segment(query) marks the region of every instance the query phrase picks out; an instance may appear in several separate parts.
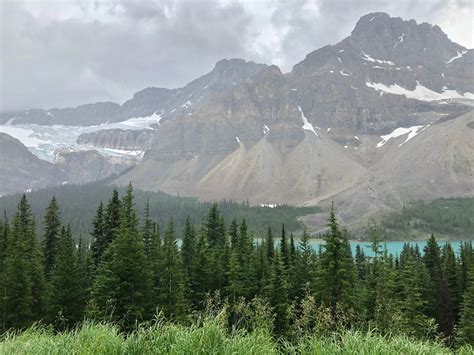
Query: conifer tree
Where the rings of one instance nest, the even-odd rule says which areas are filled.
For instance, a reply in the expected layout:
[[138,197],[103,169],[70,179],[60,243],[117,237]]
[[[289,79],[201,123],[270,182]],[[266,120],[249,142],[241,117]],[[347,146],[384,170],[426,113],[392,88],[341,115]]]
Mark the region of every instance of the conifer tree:
[[355,271],[349,243],[347,237],[347,233],[340,229],[336,219],[334,206],[330,210],[329,225],[329,232],[324,236],[325,244],[324,250],[319,258],[318,269],[318,279],[316,291],[318,298],[323,304],[331,309],[334,317],[338,306],[352,309],[355,305],[355,297],[354,293],[355,281]]
[[195,252],[195,248],[196,238],[194,227],[191,222],[189,215],[186,220],[185,225],[182,242],[181,250],[184,267],[188,276],[189,274],[189,270],[192,266],[193,262],[193,257]]
[[79,266],[76,249],[71,234],[70,225],[68,228],[62,227],[55,263],[51,273],[51,294],[48,307],[51,320],[61,329],[69,328],[82,319],[85,302],[83,287],[84,286],[81,282],[82,275]]
[[286,277],[284,264],[280,253],[277,253],[272,264],[272,271],[269,295],[269,301],[274,313],[274,330],[276,335],[281,336],[285,335],[288,330],[289,323],[288,316],[288,307],[289,303],[288,292],[288,285]]
[[145,252],[146,256],[148,257],[151,251],[152,247],[153,234],[154,224],[150,217],[150,211],[149,200],[147,197],[144,213],[144,218],[142,230],[142,235]]
[[281,234],[280,247],[280,251],[283,261],[286,270],[289,270],[290,264],[290,254],[289,247],[286,235],[285,225],[283,223],[282,226]]
[[92,259],[94,268],[97,268],[100,262],[102,256],[108,244],[106,240],[105,233],[105,221],[104,210],[102,201],[101,201],[97,210],[93,221],[92,244],[91,248],[92,250]]
[[308,232],[306,227],[304,227],[302,236],[299,242],[299,252],[295,264],[296,271],[293,276],[292,290],[289,291],[292,296],[300,299],[304,297],[306,291],[310,286],[312,276],[312,272],[314,268],[314,261],[313,252],[310,245],[309,236]]
[[239,242],[239,238],[238,231],[239,227],[236,219],[234,218],[231,223],[229,229],[230,243],[232,248],[234,249],[238,247]]
[[458,342],[462,344],[470,344],[474,346],[474,267],[471,267],[467,284],[466,289],[461,307],[460,318],[458,333]]
[[53,196],[48,207],[45,212],[44,223],[44,236],[43,245],[44,251],[45,273],[48,278],[54,266],[55,258],[57,253],[61,230],[60,211],[55,197]]
[[265,243],[266,249],[266,256],[269,262],[271,262],[274,256],[275,252],[273,235],[272,232],[271,227],[268,227]]
[[45,304],[45,290],[44,273],[40,251],[37,245],[34,218],[31,212],[30,206],[25,195],[23,195],[18,206],[17,211],[12,222],[11,233],[8,238],[7,254],[4,262],[2,302],[2,309],[5,316],[4,323],[5,327],[23,328],[32,324],[35,320],[39,320],[43,315]]
[[93,296],[94,304],[99,310],[99,316],[108,316],[113,312],[113,317],[122,321],[124,326],[129,329],[135,325],[137,321],[145,319],[151,314],[148,309],[149,303],[151,282],[142,239],[138,229],[138,224],[134,204],[133,188],[130,184],[120,204],[121,208],[119,226],[112,231],[118,235],[103,256],[107,255],[100,265],[93,289]]
[[178,314],[178,310],[177,306],[179,297],[178,291],[183,280],[183,269],[176,241],[176,237],[173,219],[168,224],[164,235],[161,258],[160,271],[160,292],[159,296],[161,308],[166,316],[171,318],[184,316],[182,314]]

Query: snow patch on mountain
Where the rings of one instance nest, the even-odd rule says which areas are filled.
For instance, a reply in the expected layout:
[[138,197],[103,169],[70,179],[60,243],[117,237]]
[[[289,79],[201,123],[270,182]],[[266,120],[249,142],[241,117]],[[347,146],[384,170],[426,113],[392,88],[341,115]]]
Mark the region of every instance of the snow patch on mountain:
[[317,137],[319,137],[314,128],[312,124],[308,121],[303,112],[300,106],[298,106],[298,110],[300,111],[303,122],[304,123],[302,127],[304,130],[308,130],[313,132]]
[[457,55],[449,59],[446,63],[446,64],[450,64],[454,61],[460,58],[465,54],[467,53],[467,50],[462,50],[464,51],[457,51]]
[[419,126],[414,126],[406,128],[404,127],[400,127],[391,132],[390,134],[381,136],[382,140],[376,145],[377,149],[385,145],[390,139],[399,137],[404,135],[408,135],[405,141],[398,145],[401,146],[410,140],[423,130],[424,125],[417,125]]
[[363,51],[362,50],[360,55],[363,60],[375,63],[385,64],[392,65],[392,66],[396,64],[393,61],[387,60],[376,59],[367,54]]
[[466,92],[463,94],[458,93],[456,90],[445,90],[440,93],[434,91],[422,85],[418,81],[414,90],[409,90],[404,88],[397,84],[393,84],[389,86],[381,83],[376,83],[366,82],[366,86],[374,89],[381,92],[397,95],[403,95],[408,98],[417,100],[422,101],[432,101],[450,99],[474,99],[474,93]]

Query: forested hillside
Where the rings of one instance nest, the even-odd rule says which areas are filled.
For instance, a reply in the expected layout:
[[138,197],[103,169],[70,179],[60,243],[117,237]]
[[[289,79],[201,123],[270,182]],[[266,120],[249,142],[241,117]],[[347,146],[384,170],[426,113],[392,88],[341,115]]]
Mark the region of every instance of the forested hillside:
[[[41,243],[35,231],[34,218],[27,196],[21,197],[13,219],[0,223],[0,311],[1,332],[26,329],[36,322],[51,325],[50,333],[33,329],[17,338],[8,335],[0,345],[11,350],[17,340],[20,349],[29,345],[22,340],[31,336],[38,345],[47,337],[53,342],[64,337],[80,343],[87,332],[92,338],[100,332],[106,337],[119,329],[136,340],[145,337],[138,349],[150,340],[157,350],[162,343],[154,344],[150,337],[157,337],[156,328],[177,336],[169,344],[186,335],[188,345],[198,348],[204,344],[192,344],[193,338],[207,343],[208,352],[224,351],[231,343],[265,341],[271,349],[300,348],[301,352],[375,341],[408,354],[418,344],[448,352],[443,346],[471,351],[474,342],[474,250],[471,242],[462,243],[460,250],[454,250],[449,243],[441,248],[432,236],[423,251],[406,243],[400,256],[389,255],[381,243],[382,235],[375,227],[369,233],[374,257],[367,257],[359,247],[352,256],[346,230],[337,222],[335,209],[331,209],[328,220],[329,230],[324,236],[324,246],[316,250],[311,249],[306,229],[298,243],[281,223],[278,229],[268,227],[266,236],[258,245],[245,219],[226,223],[216,203],[211,205],[201,224],[194,224],[188,218],[182,236],[182,243],[178,246],[174,219],[169,219],[162,233],[151,216],[152,207],[146,206],[143,220],[138,220],[133,189],[131,184],[122,196],[115,190],[106,202],[98,205],[94,218],[90,221],[93,239],[91,245],[80,238],[76,245],[70,227],[61,220],[61,211],[55,198],[51,199],[45,214]],[[69,331],[84,322],[110,322],[115,326],[107,327],[87,323],[74,333],[62,333],[54,336],[54,331]],[[118,353],[125,339],[117,334],[115,345]],[[209,328],[209,313],[219,326]],[[155,324],[155,328],[141,328]]]
[[465,198],[447,198],[437,199],[428,202],[422,201],[415,201],[404,205],[402,209],[394,212],[390,214],[383,219],[381,224],[388,239],[410,239],[425,238],[432,233],[448,239],[474,239],[474,198],[470,197]]
[[[37,219],[37,231],[40,236],[43,225],[44,212],[52,196],[55,196],[60,207],[63,222],[70,225],[74,236],[82,235],[85,240],[89,240],[89,236],[92,230],[90,222],[94,216],[95,210],[101,201],[106,203],[112,194],[114,186],[109,185],[104,181],[78,185],[66,185],[58,187],[52,187],[32,192],[27,195],[33,212]],[[188,215],[193,224],[200,223],[207,213],[212,204],[208,202],[202,202],[194,198],[173,196],[160,192],[147,192],[135,189],[135,200],[138,217],[143,219],[146,202],[149,201],[150,209],[150,217],[162,227],[173,217],[175,223],[175,227],[178,232],[182,232]],[[277,229],[280,223],[284,223],[289,231],[302,231],[302,224],[298,221],[297,217],[321,211],[319,207],[306,207],[302,208],[284,205],[272,208],[268,207],[249,206],[248,204],[229,201],[218,201],[218,207],[228,224],[233,217],[240,220],[245,219],[250,228],[255,232],[262,235],[266,232],[267,225]],[[0,197],[0,212],[6,211],[8,218],[12,218],[21,195],[16,195]],[[115,187],[121,195],[126,191],[126,187]]]

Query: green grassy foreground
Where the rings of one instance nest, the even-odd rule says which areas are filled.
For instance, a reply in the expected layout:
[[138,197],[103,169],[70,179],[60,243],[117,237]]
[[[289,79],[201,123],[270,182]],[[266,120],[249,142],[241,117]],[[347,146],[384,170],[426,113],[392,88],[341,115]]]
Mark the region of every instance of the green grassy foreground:
[[[327,337],[303,337],[294,344],[284,343],[279,345],[265,329],[257,329],[252,332],[236,332],[229,334],[216,320],[208,319],[200,325],[186,326],[165,323],[140,329],[128,335],[121,333],[118,327],[112,325],[87,322],[73,331],[57,333],[42,327],[33,327],[19,334],[10,333],[5,335],[0,343],[0,354],[92,354],[235,354],[277,354],[281,353],[298,354],[453,354],[452,350],[436,342],[412,340],[404,336],[383,337],[372,332],[349,331]],[[473,347],[464,347],[457,350],[456,354],[474,354]]]

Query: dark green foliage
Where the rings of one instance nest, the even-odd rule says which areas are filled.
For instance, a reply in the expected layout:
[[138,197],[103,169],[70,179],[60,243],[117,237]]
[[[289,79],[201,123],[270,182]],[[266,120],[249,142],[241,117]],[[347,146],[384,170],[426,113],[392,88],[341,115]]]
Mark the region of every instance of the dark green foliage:
[[47,277],[49,277],[50,273],[54,266],[60,237],[61,229],[60,213],[58,204],[55,197],[53,196],[48,207],[45,212],[44,223],[44,238],[43,242],[44,254],[45,272]]
[[48,305],[49,318],[61,329],[71,327],[81,320],[83,316],[86,299],[86,295],[84,291],[85,284],[82,273],[85,272],[82,257],[80,258],[79,253],[74,244],[70,228],[66,228],[62,227],[54,266],[51,272],[51,294]]
[[348,308],[353,308],[355,305],[355,270],[346,231],[340,229],[336,219],[334,207],[330,211],[329,226],[329,231],[324,237],[325,243],[324,250],[321,255],[318,262],[318,279],[316,287],[317,298],[326,306],[330,309],[334,317],[339,307]]
[[126,328],[134,326],[137,321],[141,321],[150,316],[148,309],[151,285],[150,273],[147,268],[147,262],[142,239],[138,230],[138,223],[135,212],[133,200],[133,191],[130,185],[126,194],[120,204],[112,199],[108,213],[115,214],[110,210],[120,205],[119,216],[119,225],[112,228],[115,222],[108,221],[111,234],[117,234],[106,253],[107,258],[101,262],[93,288],[93,311],[97,311],[99,316],[108,316],[112,313],[113,319],[121,320]]
[[384,232],[388,239],[397,239],[404,235],[406,239],[415,238],[419,236],[434,233],[438,236],[442,236],[446,238],[465,239],[471,239],[474,232],[474,197],[467,197],[465,198],[446,198],[436,199],[430,202],[418,201],[411,202],[407,204],[399,211],[394,212],[390,214],[383,220],[382,225]]
[[36,320],[41,319],[44,313],[45,301],[45,292],[44,271],[42,265],[41,254],[37,245],[37,240],[35,232],[35,222],[28,202],[25,195],[23,195],[18,206],[17,211],[13,220],[6,250],[6,256],[4,262],[4,268],[2,274],[2,288],[1,292],[3,327],[5,329],[12,327],[22,328],[30,325]]
[[[266,323],[268,332],[291,342],[301,334],[337,332],[348,327],[356,329],[371,329],[386,335],[403,333],[419,338],[441,335],[448,345],[472,342],[472,274],[474,256],[471,243],[464,243],[458,255],[448,243],[441,250],[433,235],[422,252],[417,246],[405,245],[401,254],[394,259],[381,244],[381,231],[373,224],[368,234],[374,256],[365,255],[360,247],[352,258],[347,231],[339,226],[334,208],[330,212],[328,232],[324,236],[325,243],[317,252],[311,248],[309,235],[305,227],[296,245],[293,234],[287,239],[286,224],[278,223],[282,228],[280,241],[275,247],[271,224],[255,237],[245,220],[233,219],[228,228],[218,204],[212,204],[199,225],[190,216],[184,223],[182,231],[178,233],[173,218],[168,221],[162,238],[154,215],[152,199],[144,205],[143,221],[139,223],[131,184],[122,197],[115,190],[106,206],[100,205],[91,224],[92,245],[72,233],[69,228],[62,228],[55,245],[50,269],[47,286],[44,281],[45,265],[36,237],[34,219],[25,195],[21,200],[12,223],[0,222],[0,300],[2,329],[27,327],[35,321],[53,324],[59,330],[73,327],[85,317],[116,322],[124,331],[139,330],[141,321],[151,321],[155,316],[187,324],[199,318],[203,311],[214,313],[223,303],[227,306],[218,316],[229,329],[254,330],[253,315],[271,312],[273,324]],[[48,221],[59,221],[59,211],[51,201],[50,211]],[[182,236],[181,244],[176,238]]]
[[470,344],[474,346],[474,267],[471,268],[466,289],[461,307],[461,313],[458,333],[459,337],[459,343],[465,343]]

